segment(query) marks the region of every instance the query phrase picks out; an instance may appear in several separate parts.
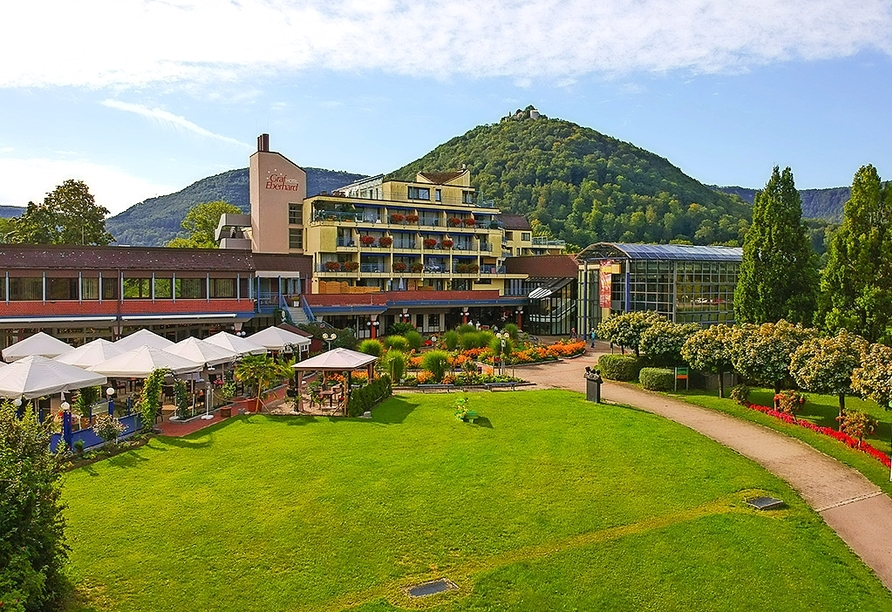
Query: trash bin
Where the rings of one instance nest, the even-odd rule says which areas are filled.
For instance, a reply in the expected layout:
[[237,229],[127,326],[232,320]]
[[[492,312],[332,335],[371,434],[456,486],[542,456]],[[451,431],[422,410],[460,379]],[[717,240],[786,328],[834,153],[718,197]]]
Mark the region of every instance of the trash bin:
[[601,402],[601,385],[603,381],[600,374],[599,370],[587,366],[585,370],[586,388],[586,400],[599,403]]

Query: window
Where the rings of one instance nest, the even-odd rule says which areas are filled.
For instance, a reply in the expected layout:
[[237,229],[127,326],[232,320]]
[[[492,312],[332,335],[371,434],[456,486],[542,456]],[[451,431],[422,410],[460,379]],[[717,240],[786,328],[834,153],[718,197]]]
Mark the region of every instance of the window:
[[522,232],[521,235],[521,241],[531,241],[531,233],[529,232]]
[[439,330],[440,315],[437,313],[428,314],[428,330],[435,331]]
[[303,225],[302,214],[302,204],[290,203],[289,206],[289,224],[294,225]]
[[511,231],[506,231],[505,234],[505,238],[508,240],[513,240],[513,232]]
[[211,298],[236,298],[236,283],[235,279],[219,278],[219,279],[210,279]]
[[302,230],[300,229],[291,228],[289,231],[289,249],[303,249],[303,240]]
[[408,186],[408,199],[430,200],[430,189],[412,186]]
[[78,280],[75,278],[47,278],[47,299],[52,300],[78,300]]
[[159,278],[155,277],[155,299],[172,299],[172,278]]
[[81,297],[85,300],[97,300],[99,296],[99,278],[88,278],[84,277],[81,282]]
[[466,204],[474,204],[474,193],[470,191],[462,191],[462,202]]
[[10,277],[9,282],[10,292],[9,299],[13,301],[43,300],[43,281],[42,277],[27,277],[23,278],[17,277]]
[[118,300],[119,283],[119,279],[116,275],[115,277],[103,277],[101,287],[101,291],[102,299],[107,300]]
[[437,202],[441,202],[442,200],[442,194],[440,189],[436,189],[435,192],[435,199]]
[[206,298],[206,279],[202,278],[178,278],[176,281],[176,295],[177,299],[202,299]]
[[124,278],[124,299],[146,299],[151,298],[151,278]]

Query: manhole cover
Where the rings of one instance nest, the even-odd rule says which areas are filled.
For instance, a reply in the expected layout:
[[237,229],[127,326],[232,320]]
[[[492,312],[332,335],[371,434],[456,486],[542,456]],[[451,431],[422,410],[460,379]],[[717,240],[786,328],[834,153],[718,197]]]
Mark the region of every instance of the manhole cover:
[[454,583],[447,579],[443,578],[440,579],[416,585],[407,589],[408,594],[412,597],[422,597],[444,592],[448,590],[453,590],[459,588]]
[[763,496],[746,500],[746,503],[757,510],[771,510],[783,507],[785,504],[782,500],[771,497]]

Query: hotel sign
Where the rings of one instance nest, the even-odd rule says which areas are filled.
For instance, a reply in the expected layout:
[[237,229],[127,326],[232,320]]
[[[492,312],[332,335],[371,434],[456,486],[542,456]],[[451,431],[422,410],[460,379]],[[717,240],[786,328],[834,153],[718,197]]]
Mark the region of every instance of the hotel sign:
[[265,185],[266,190],[287,191],[298,191],[299,187],[299,181],[295,178],[290,178],[285,174],[270,173]]

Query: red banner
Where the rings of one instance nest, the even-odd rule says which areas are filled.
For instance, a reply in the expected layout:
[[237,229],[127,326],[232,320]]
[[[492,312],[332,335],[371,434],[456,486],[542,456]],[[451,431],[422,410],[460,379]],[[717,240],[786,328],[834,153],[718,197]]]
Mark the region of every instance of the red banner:
[[599,305],[603,308],[611,308],[612,286],[612,261],[602,261],[599,273]]

